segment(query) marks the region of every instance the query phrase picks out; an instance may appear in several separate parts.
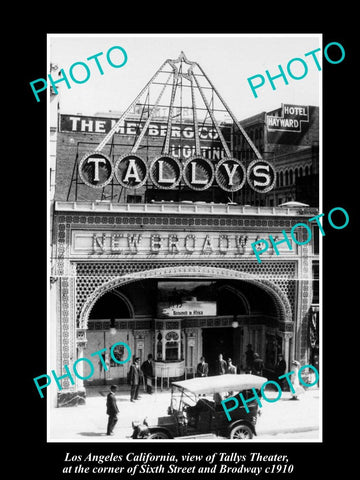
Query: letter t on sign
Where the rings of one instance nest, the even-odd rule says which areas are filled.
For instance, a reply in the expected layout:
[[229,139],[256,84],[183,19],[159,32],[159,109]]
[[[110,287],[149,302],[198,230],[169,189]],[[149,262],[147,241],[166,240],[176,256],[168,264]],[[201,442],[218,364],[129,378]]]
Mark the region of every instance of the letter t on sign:
[[105,163],[105,159],[99,158],[89,158],[88,161],[88,163],[93,163],[95,164],[94,181],[99,181],[99,164],[101,163]]

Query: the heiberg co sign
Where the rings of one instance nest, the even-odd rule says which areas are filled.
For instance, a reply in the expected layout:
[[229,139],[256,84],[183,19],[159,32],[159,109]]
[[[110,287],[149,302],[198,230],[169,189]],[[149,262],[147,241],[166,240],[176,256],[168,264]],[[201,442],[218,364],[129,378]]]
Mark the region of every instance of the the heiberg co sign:
[[216,181],[219,187],[228,192],[234,192],[242,189],[246,181],[251,188],[260,193],[265,193],[271,190],[275,185],[276,175],[273,165],[264,159],[257,159],[251,162],[247,168],[237,159],[230,157],[224,157],[216,165],[208,159],[196,155],[189,158],[183,163],[173,156],[168,154],[156,157],[148,164],[141,156],[130,153],[120,156],[114,164],[108,156],[98,151],[84,155],[79,164],[79,175],[85,184],[94,188],[103,188],[113,180],[114,176],[122,187],[134,189],[140,188],[150,179],[154,186],[160,189],[174,189],[183,181],[189,188],[199,191],[208,189]]

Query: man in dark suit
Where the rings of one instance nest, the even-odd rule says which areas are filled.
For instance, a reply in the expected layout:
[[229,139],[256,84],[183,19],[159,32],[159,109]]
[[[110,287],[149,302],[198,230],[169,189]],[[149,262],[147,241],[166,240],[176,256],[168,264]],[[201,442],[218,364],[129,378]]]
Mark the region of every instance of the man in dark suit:
[[[286,362],[284,359],[283,355],[280,353],[278,356],[278,361],[275,367],[275,375],[278,377],[283,376],[286,370]],[[278,382],[283,392],[285,389],[285,378],[278,380]]]
[[139,389],[140,385],[140,375],[139,361],[140,361],[139,357],[135,357],[133,363],[130,368],[130,384],[131,388],[130,393],[130,398],[131,402],[135,402],[138,398]]
[[147,360],[142,363],[141,369],[143,373],[146,385],[146,389],[148,394],[152,394],[152,378],[154,377],[153,368],[153,364],[152,360],[153,358],[152,354],[149,354]]
[[110,392],[107,396],[107,401],[106,403],[108,419],[107,431],[107,435],[114,435],[113,430],[118,420],[117,415],[119,411],[117,404],[115,393],[117,389],[118,388],[114,385],[113,384],[110,388]]
[[197,366],[196,376],[199,377],[207,377],[208,375],[208,365],[205,361],[205,357],[202,356],[200,359],[200,363]]

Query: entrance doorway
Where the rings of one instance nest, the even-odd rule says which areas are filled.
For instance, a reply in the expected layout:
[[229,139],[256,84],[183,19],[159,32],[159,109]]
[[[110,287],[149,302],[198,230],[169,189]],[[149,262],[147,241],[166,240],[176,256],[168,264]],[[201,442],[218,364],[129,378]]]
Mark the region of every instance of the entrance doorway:
[[232,358],[234,364],[238,367],[237,369],[239,372],[240,350],[240,340],[238,337],[238,329],[234,329],[230,327],[223,328],[203,328],[202,332],[203,348],[203,354],[209,366],[209,375],[215,375],[216,371],[217,361],[220,353],[222,353],[223,357],[227,362],[228,357]]

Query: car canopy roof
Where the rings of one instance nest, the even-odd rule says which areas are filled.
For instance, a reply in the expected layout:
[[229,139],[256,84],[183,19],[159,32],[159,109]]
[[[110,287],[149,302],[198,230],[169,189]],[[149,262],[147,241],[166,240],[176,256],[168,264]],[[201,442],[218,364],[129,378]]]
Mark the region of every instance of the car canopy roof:
[[206,393],[210,394],[219,393],[227,391],[239,391],[254,388],[259,390],[266,381],[267,383],[267,378],[250,374],[226,374],[207,377],[199,377],[181,381],[172,382],[173,385],[181,389],[187,390],[193,393],[198,394]]

